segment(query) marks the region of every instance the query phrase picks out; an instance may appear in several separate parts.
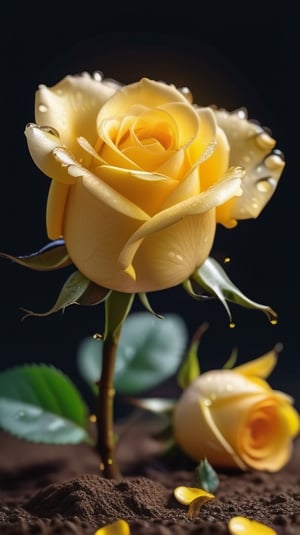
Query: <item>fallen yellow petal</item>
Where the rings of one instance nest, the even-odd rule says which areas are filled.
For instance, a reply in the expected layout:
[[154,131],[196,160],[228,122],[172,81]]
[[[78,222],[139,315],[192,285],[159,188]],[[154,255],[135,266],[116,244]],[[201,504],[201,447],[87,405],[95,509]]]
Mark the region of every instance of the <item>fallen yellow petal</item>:
[[241,516],[237,516],[230,519],[228,525],[229,531],[231,535],[277,535],[275,530],[259,522]]
[[130,529],[129,524],[124,520],[120,519],[110,524],[108,524],[97,530],[94,534],[95,535],[130,535]]
[[216,497],[214,495],[202,489],[195,487],[191,487],[179,486],[174,489],[174,495],[178,502],[189,506],[188,513],[189,519],[197,516],[202,506],[208,501]]

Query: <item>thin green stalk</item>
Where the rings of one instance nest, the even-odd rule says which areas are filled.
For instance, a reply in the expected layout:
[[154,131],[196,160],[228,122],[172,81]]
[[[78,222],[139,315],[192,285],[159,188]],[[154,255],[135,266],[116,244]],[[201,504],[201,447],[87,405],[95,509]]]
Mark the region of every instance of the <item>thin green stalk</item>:
[[114,399],[115,391],[113,387],[113,380],[116,354],[117,350],[117,342],[113,337],[109,337],[104,341],[103,352],[103,360],[102,375],[99,384],[97,428],[97,443],[96,447],[101,459],[101,467],[104,477],[118,479],[122,476],[121,475],[115,455],[114,419]]
[[114,386],[114,379],[115,363],[120,336],[122,327],[125,320],[130,311],[134,298],[134,294],[128,294],[112,291],[105,302],[105,330],[103,348],[102,371],[99,383],[99,391],[97,413],[97,440],[96,447],[101,459],[101,467],[104,477],[115,479],[121,478],[121,473],[116,459],[115,448],[114,417],[114,399],[115,393]]

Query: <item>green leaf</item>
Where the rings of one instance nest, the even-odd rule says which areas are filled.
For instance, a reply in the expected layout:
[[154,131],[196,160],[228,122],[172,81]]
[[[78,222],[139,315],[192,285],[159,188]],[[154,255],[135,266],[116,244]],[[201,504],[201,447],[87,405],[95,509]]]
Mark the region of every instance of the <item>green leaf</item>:
[[214,493],[219,485],[219,479],[215,471],[207,460],[205,459],[200,461],[200,462],[196,467],[194,472],[195,476],[195,480],[198,487],[203,489],[209,492]]
[[28,268],[39,271],[49,271],[62,268],[72,264],[71,259],[64,244],[64,240],[56,240],[51,242],[38,251],[26,256],[15,256],[0,252],[0,256]]
[[52,366],[41,364],[34,364],[11,368],[0,373],[0,425],[3,429],[20,438],[35,442],[58,444],[75,444],[81,442],[93,443],[86,429],[88,409],[77,389],[67,376]]
[[83,297],[87,290],[89,286],[91,281],[88,279],[78,271],[74,271],[68,278],[66,282],[65,282],[56,302],[53,307],[49,310],[43,313],[38,313],[24,309],[23,309],[27,314],[22,318],[24,319],[29,316],[36,316],[40,317],[47,316],[60,310],[64,310],[68,306],[75,304],[79,304],[79,300]]
[[192,276],[189,280],[189,284],[184,284],[185,289],[196,299],[203,299],[203,295],[194,292],[193,287],[195,283],[200,286],[200,291],[203,290],[216,297],[221,301],[227,312],[231,323],[232,321],[232,316],[226,301],[227,300],[244,307],[263,311],[265,313],[272,324],[277,324],[277,313],[268,306],[257,303],[247,297],[234,285],[220,265],[214,258],[209,257],[200,267],[196,269]]
[[[138,312],[130,315],[124,324],[120,337],[117,353],[114,380],[114,387],[119,394],[138,394],[155,386],[175,373],[180,363],[188,338],[187,328],[183,320],[175,314],[168,314],[162,320],[146,312]],[[81,374],[88,383],[94,383],[101,378],[103,341],[89,338],[82,341],[79,347],[78,356],[78,363]]]
[[199,346],[202,336],[208,327],[208,323],[205,322],[199,327],[193,337],[188,350],[185,358],[177,374],[177,382],[179,386],[183,389],[187,388],[200,374],[200,369],[198,357],[198,350]]

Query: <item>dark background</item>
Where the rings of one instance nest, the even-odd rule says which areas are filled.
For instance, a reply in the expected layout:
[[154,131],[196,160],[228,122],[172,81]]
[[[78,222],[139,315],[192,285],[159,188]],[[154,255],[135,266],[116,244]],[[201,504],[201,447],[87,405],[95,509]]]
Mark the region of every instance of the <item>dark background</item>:
[[[75,21],[56,10],[49,21],[47,9],[41,7],[38,21],[26,11],[18,14],[18,25],[12,14],[7,20],[7,34],[2,43],[3,76],[2,91],[2,155],[0,229],[0,251],[16,255],[24,255],[39,250],[47,241],[45,226],[45,210],[49,180],[36,168],[29,155],[23,131],[26,123],[34,121],[34,94],[39,84],[53,85],[67,74],[99,70],[107,76],[126,84],[145,76],[190,88],[197,103],[204,105],[214,104],[231,110],[246,106],[250,118],[259,120],[263,126],[268,126],[286,158],[286,167],[274,196],[258,219],[241,222],[235,230],[218,229],[213,253],[229,256],[232,262],[227,266],[229,276],[247,296],[276,310],[279,317],[278,325],[272,326],[262,312],[230,306],[236,327],[230,330],[226,311],[218,301],[204,303],[193,301],[181,287],[148,296],[157,313],[176,312],[183,315],[192,334],[203,321],[209,321],[210,327],[203,339],[199,353],[202,370],[222,366],[234,347],[238,349],[239,363],[261,355],[279,342],[283,344],[278,365],[270,379],[271,385],[292,395],[300,410],[299,367],[299,274],[298,261],[299,167],[299,144],[294,132],[298,117],[294,46],[291,28],[283,18],[249,21],[245,12],[227,24],[221,17],[218,24],[210,18],[195,21],[192,12],[176,19],[178,31],[165,31],[174,28],[173,19],[160,19],[153,14],[139,13],[141,22],[135,26],[147,31],[129,31],[130,24],[124,24],[123,16],[130,20],[128,13],[116,11],[102,19],[90,9]],[[22,307],[38,312],[46,311],[51,307],[69,273],[66,269],[48,273],[34,272],[0,258],[1,288],[1,317],[0,332],[2,369],[15,364],[37,362],[53,363],[70,375],[89,400],[90,393],[77,372],[76,355],[79,341],[96,332],[103,332],[103,307],[72,307],[45,318],[29,318],[22,322]],[[142,306],[136,301],[135,309],[140,310]],[[106,31],[109,26],[115,31]]]

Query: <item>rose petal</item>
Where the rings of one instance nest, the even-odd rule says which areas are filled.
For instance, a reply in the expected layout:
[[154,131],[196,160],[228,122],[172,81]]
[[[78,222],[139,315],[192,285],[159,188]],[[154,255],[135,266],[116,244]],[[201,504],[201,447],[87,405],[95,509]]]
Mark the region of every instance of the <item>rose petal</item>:
[[137,250],[144,238],[150,234],[157,232],[174,224],[187,215],[198,214],[206,212],[224,202],[229,198],[240,193],[240,181],[243,171],[239,169],[231,170],[230,175],[210,189],[191,198],[186,199],[181,202],[162,211],[155,215],[148,221],[141,226],[131,237],[127,242],[120,255],[119,260],[120,265],[125,271],[129,269],[132,274],[132,261]]
[[130,529],[129,525],[125,520],[121,519],[119,519],[112,523],[106,525],[101,528],[100,528],[93,534],[96,535],[130,535]]
[[63,230],[64,218],[65,206],[69,191],[70,186],[57,181],[53,180],[50,185],[47,202],[46,215],[46,223],[47,233],[50,239],[54,240],[58,238],[63,236]]
[[76,155],[76,140],[79,135],[87,138],[93,146],[97,138],[96,123],[95,117],[98,111],[103,105],[117,90],[117,86],[103,81],[98,81],[92,78],[87,72],[82,75],[74,76],[67,76],[58,83],[50,88],[44,85],[40,86],[36,94],[35,113],[36,122],[40,125],[50,125],[58,131],[60,136],[61,142],[67,146]]
[[122,169],[109,166],[100,166],[93,171],[108,185],[115,191],[116,191],[132,202],[148,214],[152,215],[160,210],[164,201],[169,194],[179,183],[175,180],[166,176],[154,173],[132,171],[127,169]]
[[216,497],[212,494],[200,488],[194,487],[179,486],[174,489],[174,495],[178,502],[179,502],[184,505],[190,505],[195,499],[202,498],[206,498],[207,500],[215,498]]
[[234,367],[234,371],[242,374],[246,376],[256,376],[262,378],[267,378],[276,366],[278,358],[278,354],[275,349],[258,358],[252,360],[241,365]]
[[280,179],[285,163],[280,155],[272,152],[276,142],[261,126],[247,120],[246,110],[237,110],[230,113],[225,110],[213,110],[218,124],[223,129],[228,139],[230,147],[230,158],[229,165],[238,166],[242,166],[247,170],[242,183],[243,195],[238,199],[233,199],[229,201],[227,205],[218,210],[218,221],[225,226],[232,226],[232,220],[238,220],[258,217],[274,193]]
[[276,535],[276,531],[270,527],[255,520],[251,520],[245,517],[240,516],[236,516],[229,520],[228,525],[229,531],[231,535]]
[[98,177],[86,169],[78,165],[74,165],[69,167],[68,171],[70,175],[77,178],[81,178],[83,186],[97,199],[98,199],[115,210],[134,219],[139,219],[145,221],[149,220],[149,215],[135,204],[112,188]]
[[[27,126],[25,130],[25,134],[27,141],[30,154],[34,162],[41,171],[51,178],[66,184],[72,184],[76,182],[68,173],[68,167],[65,163],[66,159],[69,165],[77,162],[68,150],[61,146],[61,140],[54,134],[32,123]],[[54,150],[61,150],[62,157],[55,157]]]
[[128,114],[128,111],[131,107],[140,105],[151,108],[172,102],[182,102],[186,104],[187,102],[184,96],[172,85],[163,84],[144,77],[138,82],[124,86],[107,101],[102,107],[97,119],[97,126],[98,132],[101,127],[102,122],[107,118],[120,116]]

